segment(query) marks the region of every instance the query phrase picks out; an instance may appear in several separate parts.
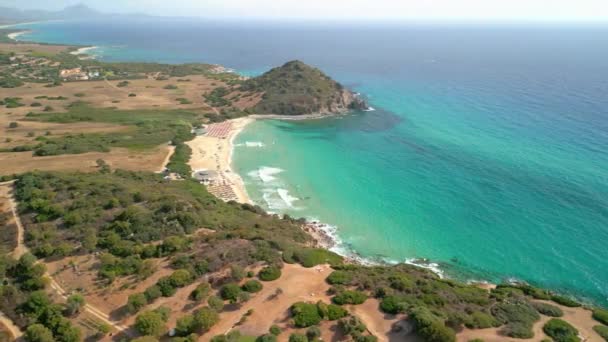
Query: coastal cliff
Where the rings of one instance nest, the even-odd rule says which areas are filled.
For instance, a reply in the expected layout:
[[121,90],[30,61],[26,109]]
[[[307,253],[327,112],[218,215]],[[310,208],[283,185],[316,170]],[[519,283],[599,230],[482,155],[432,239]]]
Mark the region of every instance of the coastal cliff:
[[348,111],[368,108],[366,103],[356,95],[318,69],[296,60],[288,62],[282,66],[274,68],[260,76],[245,81],[241,86],[243,90],[259,92],[263,94],[261,100],[250,110],[256,113],[263,114],[297,115],[312,114],[340,114]]

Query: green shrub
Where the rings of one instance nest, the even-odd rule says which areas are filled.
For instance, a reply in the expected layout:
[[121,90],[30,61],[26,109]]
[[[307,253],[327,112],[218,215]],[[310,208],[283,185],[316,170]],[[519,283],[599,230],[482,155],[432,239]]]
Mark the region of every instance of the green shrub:
[[546,323],[543,327],[543,331],[556,342],[577,342],[581,340],[578,337],[578,330],[568,323],[560,319],[553,318]]
[[252,293],[258,292],[262,290],[263,286],[259,281],[255,280],[248,280],[243,284],[242,289],[245,291]]
[[282,331],[281,328],[276,325],[272,325],[269,330],[269,331],[272,335],[276,336],[280,335]]
[[238,285],[234,283],[230,283],[223,286],[220,291],[220,295],[222,299],[230,301],[231,303],[235,303],[238,301],[240,293],[241,293],[241,289]]
[[148,303],[147,299],[145,295],[141,293],[135,293],[137,294],[133,294],[128,297],[127,308],[128,312],[132,313],[132,314],[137,312],[142,308]]
[[598,325],[593,327],[593,330],[599,335],[606,341],[608,341],[608,326],[600,325]]
[[10,129],[16,128],[18,127],[18,123],[16,122],[10,122],[8,126],[8,128],[12,128]]
[[347,316],[348,312],[343,308],[337,305],[331,304],[330,303],[327,307],[327,319],[331,321],[340,319]]
[[599,308],[595,308],[593,311],[592,317],[597,321],[603,323],[604,325],[608,325],[608,310],[603,309]]
[[385,296],[382,300],[380,304],[380,308],[383,312],[391,314],[396,314],[401,313],[405,311],[405,305],[400,301],[398,297],[390,295],[389,296]]
[[506,324],[500,331],[500,333],[506,336],[517,338],[529,338],[533,337],[533,333],[532,328],[534,323],[540,319],[540,316],[534,307],[529,303],[525,301],[500,302],[491,308],[492,313],[501,323]]
[[365,331],[366,327],[357,316],[352,316],[347,318],[342,319],[338,322],[338,326],[342,332],[346,335],[350,335],[351,336],[355,335],[359,335]]
[[192,315],[186,315],[177,319],[175,329],[175,334],[178,336],[186,336],[192,333],[193,333],[194,320],[194,316]]
[[193,279],[193,277],[189,271],[184,269],[174,271],[169,277],[169,280],[174,287],[178,288],[183,287],[191,283]]
[[316,326],[312,326],[306,330],[306,335],[309,341],[317,341],[319,337],[320,339],[321,333],[320,328]]
[[533,307],[541,314],[552,317],[561,317],[563,316],[563,312],[559,307],[552,305],[544,303],[534,302],[536,303],[532,303]]
[[[29,342],[54,342],[53,333],[48,328],[41,324],[33,324],[28,326],[25,334],[25,340]],[[6,341],[10,340],[7,337]]]
[[144,294],[148,303],[150,303],[159,298],[163,295],[160,289],[157,285],[153,285],[149,287],[144,291]]
[[465,324],[468,328],[473,329],[482,329],[499,326],[500,324],[497,319],[490,315],[486,313],[480,311],[476,311],[470,314],[469,318]]
[[564,296],[556,295],[551,296],[551,300],[559,304],[569,307],[580,307],[581,305],[580,303],[570,298]]
[[331,299],[333,302],[339,305],[350,304],[355,304],[353,305],[362,304],[368,298],[366,294],[360,291],[352,290],[346,290],[339,293]]
[[218,313],[214,310],[207,307],[203,307],[194,313],[193,327],[193,331],[201,333],[207,332],[212,326],[219,322],[219,317]]
[[146,311],[137,316],[135,323],[135,327],[138,332],[142,335],[157,336],[161,336],[166,330],[165,322],[161,314],[157,312],[153,311]]
[[258,342],[276,342],[277,340],[276,336],[271,334],[267,334],[257,337],[255,341]]
[[117,86],[118,87],[125,87],[129,85],[129,82],[127,81],[122,81],[118,83]]
[[338,271],[333,271],[327,278],[326,280],[329,284],[334,285],[347,285],[351,282],[353,277],[350,273],[345,271],[337,270]]
[[264,268],[259,272],[258,277],[263,281],[272,281],[277,279],[281,276],[281,272],[280,268],[274,265],[272,265]]
[[522,322],[513,322],[507,324],[498,331],[502,335],[522,339],[528,339],[533,338],[534,334],[530,325]]
[[212,296],[208,298],[207,302],[209,306],[209,307],[218,312],[222,310],[223,310],[224,305],[224,301],[220,298],[216,296]]
[[292,333],[289,338],[289,342],[308,342],[308,338],[304,335],[296,333]]
[[335,253],[325,249],[317,248],[301,248],[293,251],[293,259],[299,263],[303,266],[308,268],[323,264],[337,265],[343,263],[343,258]]
[[192,104],[192,101],[189,100],[185,98],[177,98],[176,101],[177,101],[181,104],[184,105]]
[[316,325],[320,323],[322,319],[317,308],[315,304],[306,303],[302,302],[299,302],[292,305],[290,309],[291,314],[294,320],[295,327],[301,328],[308,327]]
[[209,284],[210,283],[204,282],[200,284],[190,293],[189,298],[194,301],[200,301],[204,299],[208,295],[211,288]]
[[426,341],[429,342],[454,342],[456,339],[454,331],[447,327],[445,325],[438,317],[434,315],[425,307],[419,307],[411,310],[409,314],[409,318],[413,322],[416,333]]

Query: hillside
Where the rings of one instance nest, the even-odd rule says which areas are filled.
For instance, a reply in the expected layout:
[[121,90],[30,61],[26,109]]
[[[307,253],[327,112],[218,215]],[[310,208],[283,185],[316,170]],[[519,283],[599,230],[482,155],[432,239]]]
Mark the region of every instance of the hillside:
[[[409,334],[412,330],[425,341],[454,342],[461,333],[467,336],[489,336],[488,340],[525,339],[553,334],[552,326],[562,327],[575,337],[578,331],[565,322],[574,323],[584,336],[593,336],[592,329],[601,329],[605,310],[595,310],[596,323],[591,318],[592,313],[573,301],[526,285],[504,285],[488,290],[438,277],[430,271],[408,265],[368,266],[345,264],[339,256],[321,249],[310,248],[310,238],[299,227],[302,221],[266,214],[258,207],[218,201],[195,181],[172,182],[150,173],[102,169],[96,173],[26,173],[16,179],[14,194],[25,229],[25,244],[44,263],[37,263],[34,255],[26,254],[17,261],[3,255],[0,264],[4,285],[0,286],[0,309],[30,335],[39,330],[61,342],[103,337],[111,330],[131,338],[141,335],[156,336],[140,341],[155,341],[173,326],[178,337],[172,341],[232,341],[224,336],[210,337],[232,329],[232,336],[241,329],[249,335],[264,335],[256,341],[288,340],[304,341],[303,334],[333,338],[334,330],[354,341],[387,341],[383,326],[389,324],[390,334]],[[57,290],[57,285],[47,287],[48,281],[60,284],[71,294],[66,304],[55,305],[47,294]],[[91,310],[111,313],[107,318],[113,328],[100,328],[99,318],[90,318]]]
[[352,109],[362,109],[367,107],[365,103],[351,92],[316,68],[310,66],[300,61],[291,61],[280,67],[274,68],[260,76],[245,81],[241,86],[241,90],[259,92],[263,93],[262,100],[250,110],[259,114],[275,114],[290,115],[342,113]]

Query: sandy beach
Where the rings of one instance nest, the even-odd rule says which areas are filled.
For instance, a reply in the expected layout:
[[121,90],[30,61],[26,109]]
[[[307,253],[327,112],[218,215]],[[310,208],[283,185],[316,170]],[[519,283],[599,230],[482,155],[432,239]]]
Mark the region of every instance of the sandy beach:
[[[233,171],[231,167],[233,148],[233,142],[236,136],[254,119],[245,117],[231,120],[224,123],[212,125],[208,127],[209,133],[204,135],[198,136],[186,143],[192,150],[192,154],[189,164],[193,171],[208,170],[216,171],[218,174],[218,180],[213,184],[208,186],[209,191],[223,200],[235,200],[241,203],[252,203],[247,194],[243,181],[239,175]],[[219,134],[212,134],[214,127],[220,127],[224,130]]]
[[16,41],[20,41],[17,38],[22,35],[27,33],[30,31],[25,30],[24,31],[14,32],[7,35],[8,38]]
[[89,46],[87,47],[82,47],[70,52],[70,54],[78,56],[82,60],[89,59],[93,59],[96,57],[88,52],[91,51],[97,48],[97,46]]

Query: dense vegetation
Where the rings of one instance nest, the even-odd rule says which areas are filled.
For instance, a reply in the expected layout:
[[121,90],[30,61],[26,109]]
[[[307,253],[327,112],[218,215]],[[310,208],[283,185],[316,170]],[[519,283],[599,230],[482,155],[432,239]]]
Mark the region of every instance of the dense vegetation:
[[[75,253],[102,250],[109,254],[102,258],[101,275],[105,278],[143,272],[147,270],[144,259],[175,254],[171,265],[177,269],[186,269],[193,274],[201,274],[208,270],[216,270],[230,262],[237,264],[249,265],[257,260],[276,265],[280,264],[279,250],[291,248],[299,242],[305,242],[310,238],[298,228],[297,223],[290,219],[281,219],[264,214],[253,206],[224,203],[213,196],[197,183],[193,181],[169,182],[154,174],[119,171],[112,173],[29,173],[19,177],[15,193],[20,203],[20,210],[27,228],[26,240],[33,252],[40,257],[70,255]],[[183,237],[203,227],[213,229],[218,232],[196,241]],[[232,251],[231,256],[203,246],[214,246]],[[163,239],[163,244],[148,244]]]
[[[177,289],[199,281],[189,299],[199,302],[206,300],[209,306],[202,315],[211,322],[225,302],[240,303],[262,288],[262,284],[252,278],[237,285],[245,276],[244,267],[252,265],[266,265],[259,274],[260,280],[269,281],[280,278],[282,261],[286,258],[308,266],[331,261],[335,270],[326,280],[332,285],[333,304],[317,303],[297,303],[291,310],[295,324],[300,327],[313,327],[323,320],[340,320],[347,330],[356,335],[357,326],[340,304],[362,304],[370,295],[380,299],[380,309],[387,313],[407,313],[421,336],[430,341],[453,341],[454,334],[464,327],[473,328],[501,327],[500,332],[506,336],[524,339],[531,336],[533,323],[539,320],[539,313],[557,317],[563,313],[555,306],[533,302],[533,298],[549,299],[552,294],[524,285],[503,285],[489,292],[479,288],[440,278],[427,270],[407,265],[383,266],[367,266],[343,264],[332,254],[303,246],[310,239],[299,227],[300,221],[266,214],[259,208],[247,204],[225,203],[215,198],[196,182],[188,180],[178,182],[166,181],[159,175],[148,173],[104,170],[97,173],[69,173],[35,172],[17,176],[15,195],[20,203],[19,209],[26,228],[26,243],[38,257],[54,257],[95,252],[99,253],[99,277],[107,282],[126,275],[134,275],[142,279],[153,273],[154,269],[148,262],[149,258],[169,257],[170,266],[176,270],[169,276],[162,278],[144,291],[130,296],[126,308],[134,314],[160,297],[173,296]],[[210,323],[196,323],[196,314],[181,319],[181,336],[203,332]],[[42,278],[31,277],[17,281],[30,292],[43,288]],[[151,322],[165,333],[161,314],[144,311],[140,320]],[[229,267],[231,275],[209,278],[209,283],[200,281],[200,277]],[[10,294],[10,303],[2,306],[17,308],[28,296]],[[200,228],[213,229],[214,233],[199,235],[192,234]],[[221,298],[208,295],[211,287],[218,288]],[[596,309],[595,317],[601,320],[604,312]],[[561,327],[548,327],[560,334]],[[74,312],[74,307],[61,312]],[[6,270],[13,269],[9,261]]]
[[37,138],[37,144],[33,146],[21,146],[14,149],[19,150],[32,149],[37,156],[43,156],[65,154],[75,154],[93,151],[107,151],[112,147],[124,147],[134,149],[141,149],[153,147],[170,142],[178,146],[176,156],[173,165],[179,173],[185,173],[189,171],[184,166],[189,151],[183,142],[192,139],[191,129],[192,125],[200,123],[201,117],[197,114],[191,112],[176,110],[145,110],[125,111],[108,108],[93,108],[83,103],[73,103],[66,113],[31,113],[26,116],[28,120],[62,123],[69,123],[86,121],[111,123],[128,126],[127,130],[112,133],[98,134],[76,134],[57,137],[48,137],[42,136]]
[[[329,109],[342,100],[343,87],[318,69],[309,66],[299,61],[291,61],[280,67],[275,68],[260,76],[244,81],[239,90],[263,93],[262,100],[251,111],[261,114],[273,114],[296,115],[316,113]],[[363,103],[355,102],[354,106],[362,106]]]
[[[44,275],[46,271],[44,264],[36,263],[36,258],[30,254],[25,254],[18,261],[4,255],[0,257],[0,277],[3,281],[0,287],[0,307],[3,313],[9,317],[16,324],[24,330],[29,341],[49,341],[78,342],[82,339],[80,330],[73,325],[67,317],[76,314],[83,303],[74,296],[70,297],[65,305],[54,303],[49,297],[44,290],[47,286],[48,280]],[[35,339],[42,337],[46,339]]]
[[502,335],[515,338],[529,338],[533,336],[532,326],[540,319],[540,314],[559,318],[564,313],[556,306],[534,301],[534,299],[548,299],[554,297],[548,292],[526,285],[500,285],[490,292],[476,287],[449,280],[441,279],[429,271],[408,265],[382,266],[364,266],[343,264],[334,266],[335,271],[327,278],[327,282],[333,286],[331,291],[335,294],[333,301],[337,304],[360,304],[367,298],[366,294],[374,296],[380,300],[380,309],[388,314],[407,313],[414,322],[417,333],[428,341],[454,341],[454,333],[465,327],[473,329],[500,327],[499,331]]
[[578,336],[578,330],[576,329],[568,323],[560,319],[553,318],[546,323],[543,327],[543,331],[549,336],[556,342],[578,342],[581,340]]

